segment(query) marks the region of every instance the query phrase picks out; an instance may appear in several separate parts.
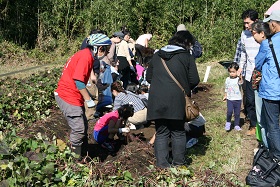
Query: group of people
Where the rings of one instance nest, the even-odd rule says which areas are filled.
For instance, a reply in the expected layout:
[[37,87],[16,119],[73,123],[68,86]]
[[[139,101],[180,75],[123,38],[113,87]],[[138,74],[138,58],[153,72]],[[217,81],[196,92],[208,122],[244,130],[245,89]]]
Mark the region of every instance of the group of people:
[[226,87],[224,100],[227,100],[227,120],[225,126],[225,130],[228,131],[231,129],[231,118],[234,111],[234,129],[238,131],[241,130],[239,124],[241,104],[242,104],[242,88],[243,90],[243,101],[245,114],[250,122],[249,129],[246,134],[249,135],[256,135],[256,127],[265,129],[265,134],[261,134],[263,138],[258,138],[265,144],[276,159],[280,160],[280,129],[279,125],[280,103],[280,72],[279,68],[280,50],[280,10],[275,10],[271,12],[272,13],[262,20],[259,19],[257,11],[249,9],[243,12],[242,17],[245,29],[242,33],[237,45],[236,55],[233,64],[232,62],[228,68],[229,74],[230,75],[226,80]]
[[[198,118],[190,122],[185,121],[185,95],[172,78],[169,73],[180,83],[189,97],[191,96],[191,90],[195,88],[200,82],[195,60],[202,55],[202,47],[190,32],[186,30],[185,25],[181,24],[177,27],[177,32],[169,39],[168,44],[152,54],[148,63],[144,66],[142,52],[148,49],[148,43],[152,37],[151,33],[142,35],[135,42],[130,37],[130,33],[125,26],[121,31],[115,32],[110,39],[104,31],[96,29],[84,40],[81,46],[81,50],[74,54],[66,63],[54,94],[57,103],[71,129],[70,137],[71,147],[76,154],[83,155],[87,150],[87,141],[88,121],[85,114],[85,105],[89,108],[96,107],[92,96],[85,87],[90,81],[98,87],[98,102],[95,110],[103,112],[96,123],[92,135],[97,142],[110,151],[114,150],[114,137],[116,133],[121,139],[123,133],[127,133],[133,129],[142,128],[144,124],[152,121],[155,125],[155,139],[149,143],[154,143],[154,147],[157,166],[163,168],[184,164],[186,148],[190,139],[197,143],[197,138],[205,132],[205,120],[201,113]],[[244,29],[238,42],[235,60],[228,68],[229,76],[226,80],[225,95],[223,99],[227,101],[227,117],[225,127],[226,132],[231,130],[231,119],[234,111],[234,129],[240,132],[240,111],[243,100],[244,109],[250,122],[250,126],[247,135],[253,135],[256,131],[256,126],[260,126],[265,129],[268,147],[276,158],[280,160],[280,130],[279,126],[280,86],[280,72],[278,62],[280,54],[280,11],[274,11],[261,22],[256,11],[250,9],[243,12]],[[105,113],[101,108],[108,105],[112,105],[112,111]],[[169,140],[171,139],[172,157],[169,153]],[[245,100],[242,96],[242,88]]]
[[[135,43],[130,37],[130,33],[126,27],[123,27],[121,31],[115,32],[111,38],[107,36],[106,32],[98,29],[91,31],[90,35],[84,40],[81,46],[81,50],[74,54],[66,63],[54,94],[57,103],[71,129],[70,138],[71,150],[82,157],[87,152],[88,142],[87,138],[88,125],[88,121],[85,114],[86,109],[85,105],[89,108],[96,107],[97,111],[105,106],[112,105],[112,110],[102,114],[95,125],[92,135],[96,142],[110,151],[114,151],[114,136],[117,135],[120,139],[123,138],[123,133],[127,133],[134,129],[143,128],[144,125],[152,121],[155,125],[156,130],[154,144],[157,166],[162,168],[169,167],[173,165],[181,165],[185,163],[185,152],[186,148],[191,146],[188,141],[192,140],[193,144],[197,143],[197,138],[205,132],[204,124],[205,120],[202,115],[190,122],[185,122],[185,110],[183,105],[185,97],[183,93],[164,68],[162,61],[164,61],[174,76],[182,85],[187,95],[191,97],[191,90],[195,88],[199,82],[199,76],[195,62],[195,58],[202,56],[202,47],[189,31],[182,24],[178,26],[177,31],[169,40],[167,45],[156,51],[152,50],[148,63],[144,62],[144,53],[150,52],[148,44],[152,37],[151,33],[139,36]],[[87,90],[87,84],[94,83],[98,89],[98,102],[96,106],[93,95]],[[172,148],[172,158],[169,158],[169,138],[171,138]],[[135,75],[137,81],[132,81],[132,75]],[[141,57],[141,63],[137,62]]]

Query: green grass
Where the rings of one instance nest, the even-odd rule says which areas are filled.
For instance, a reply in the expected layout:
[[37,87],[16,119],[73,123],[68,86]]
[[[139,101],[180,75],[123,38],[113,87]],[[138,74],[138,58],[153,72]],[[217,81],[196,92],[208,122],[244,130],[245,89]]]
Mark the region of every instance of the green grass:
[[[246,171],[242,157],[244,157],[243,148],[242,142],[246,140],[244,133],[246,130],[245,125],[242,133],[233,131],[227,133],[224,129],[224,125],[226,121],[226,103],[222,101],[224,93],[224,83],[225,79],[228,75],[226,69],[216,62],[208,62],[210,63],[197,64],[201,80],[203,80],[205,71],[207,66],[211,66],[211,71],[207,83],[214,85],[211,90],[209,107],[204,107],[205,109],[201,111],[206,120],[206,136],[199,139],[198,145],[188,150],[188,157],[192,159],[191,166],[195,171],[202,171],[210,169],[213,170],[219,174],[228,173],[234,173],[244,177],[247,173],[243,171]],[[245,182],[240,178],[232,179],[240,186],[245,186]]]
[[[190,164],[189,168],[191,168],[196,174],[193,180],[197,182],[191,182],[190,186],[202,186],[201,181],[207,176],[207,182],[202,185],[207,186],[228,186],[226,180],[230,180],[237,186],[245,186],[244,178],[248,172],[248,168],[251,167],[245,162],[252,159],[253,149],[252,142],[250,147],[246,147],[250,141],[255,141],[255,138],[248,138],[244,135],[245,127],[243,128],[243,132],[238,132],[232,131],[228,133],[224,131],[224,126],[226,118],[226,103],[222,101],[224,93],[224,83],[225,79],[228,75],[227,70],[222,67],[221,65],[216,62],[207,62],[209,63],[197,64],[197,65],[201,80],[203,81],[205,71],[207,66],[211,66],[210,74],[207,83],[213,85],[209,93],[207,91],[204,97],[209,97],[210,102],[204,108],[201,112],[206,119],[206,136],[199,139],[199,144],[187,150],[187,158]],[[166,180],[176,180],[176,175],[168,175]],[[210,169],[212,173],[208,177],[206,174]],[[226,174],[227,177],[225,181],[222,174]],[[57,66],[60,66],[65,63],[58,63]],[[6,63],[2,61],[2,66]],[[30,82],[36,82],[35,80]]]

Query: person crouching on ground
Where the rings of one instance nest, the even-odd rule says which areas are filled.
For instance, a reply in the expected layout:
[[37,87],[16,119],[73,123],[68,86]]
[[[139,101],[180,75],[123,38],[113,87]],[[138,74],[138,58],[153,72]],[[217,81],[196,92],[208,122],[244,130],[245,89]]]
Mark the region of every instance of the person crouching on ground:
[[116,133],[126,133],[130,132],[130,128],[125,126],[128,118],[134,115],[134,110],[133,106],[129,104],[126,104],[121,106],[121,107],[114,111],[107,113],[98,120],[95,125],[94,128],[93,134],[92,134],[94,139],[97,143],[101,144],[102,147],[107,149],[110,153],[115,151],[114,146],[114,137]]
[[[205,133],[205,125],[206,121],[204,117],[200,112],[199,115],[196,119],[195,119],[191,121],[187,122],[185,122],[184,127],[186,134],[186,139],[187,139],[186,143],[186,147],[187,149],[192,147],[196,144],[198,143],[198,138],[203,136]],[[153,145],[155,140],[155,135],[156,135],[155,133],[148,143],[149,145]]]
[[71,147],[72,151],[81,157],[82,153],[86,153],[88,144],[87,135],[88,124],[87,119],[85,114],[85,110],[84,101],[89,108],[94,107],[95,105],[86,88],[87,83],[93,70],[94,64],[97,62],[93,59],[96,55],[99,48],[103,46],[107,46],[111,45],[111,41],[106,35],[102,34],[93,34],[88,37],[87,42],[87,48],[79,51],[72,56],[67,62],[64,67],[62,74],[58,83],[58,86],[54,93],[55,99],[67,122],[71,129],[70,138]]
[[113,110],[115,110],[124,104],[132,104],[134,108],[134,112],[135,112],[133,116],[128,118],[128,122],[134,124],[137,128],[138,129],[142,127],[143,125],[147,123],[147,109],[142,101],[139,96],[129,91],[127,91],[123,88],[121,83],[120,81],[116,81],[111,85],[111,89],[112,93],[115,97],[113,105],[114,105]]
[[191,121],[187,122],[185,122],[184,128],[185,128],[187,140],[186,144],[186,148],[189,148],[193,146],[198,143],[198,138],[203,136],[205,132],[205,125],[206,121],[202,114],[200,113],[199,112],[199,116],[195,119]]

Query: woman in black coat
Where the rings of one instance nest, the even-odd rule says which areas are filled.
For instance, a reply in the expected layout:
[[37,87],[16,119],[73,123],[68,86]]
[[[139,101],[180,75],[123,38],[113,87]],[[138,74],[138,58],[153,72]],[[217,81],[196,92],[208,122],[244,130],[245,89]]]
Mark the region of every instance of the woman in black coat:
[[[185,154],[186,136],[184,128],[185,116],[185,98],[182,91],[169,75],[163,65],[161,58],[165,61],[167,66],[173,75],[183,87],[187,95],[191,97],[191,90],[197,86],[199,82],[199,77],[194,58],[190,53],[190,48],[194,42],[193,36],[187,31],[179,31],[169,40],[168,45],[162,48],[156,53],[154,55],[149,65],[147,72],[147,80],[150,84],[149,98],[148,103],[147,120],[155,121],[156,132],[155,149],[155,154],[158,167],[164,168],[169,167],[172,165],[183,165],[185,162]],[[168,140],[171,136],[172,148],[172,154],[173,158],[172,163],[169,163],[169,151]]]

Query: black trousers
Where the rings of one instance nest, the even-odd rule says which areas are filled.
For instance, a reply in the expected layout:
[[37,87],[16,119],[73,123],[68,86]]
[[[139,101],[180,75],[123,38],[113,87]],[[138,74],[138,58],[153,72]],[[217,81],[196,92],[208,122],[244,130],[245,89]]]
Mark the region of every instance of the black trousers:
[[250,82],[246,80],[246,108],[247,114],[250,119],[250,127],[256,127],[257,119],[256,115],[255,102],[255,96],[254,91],[252,87],[252,83],[250,80]]

